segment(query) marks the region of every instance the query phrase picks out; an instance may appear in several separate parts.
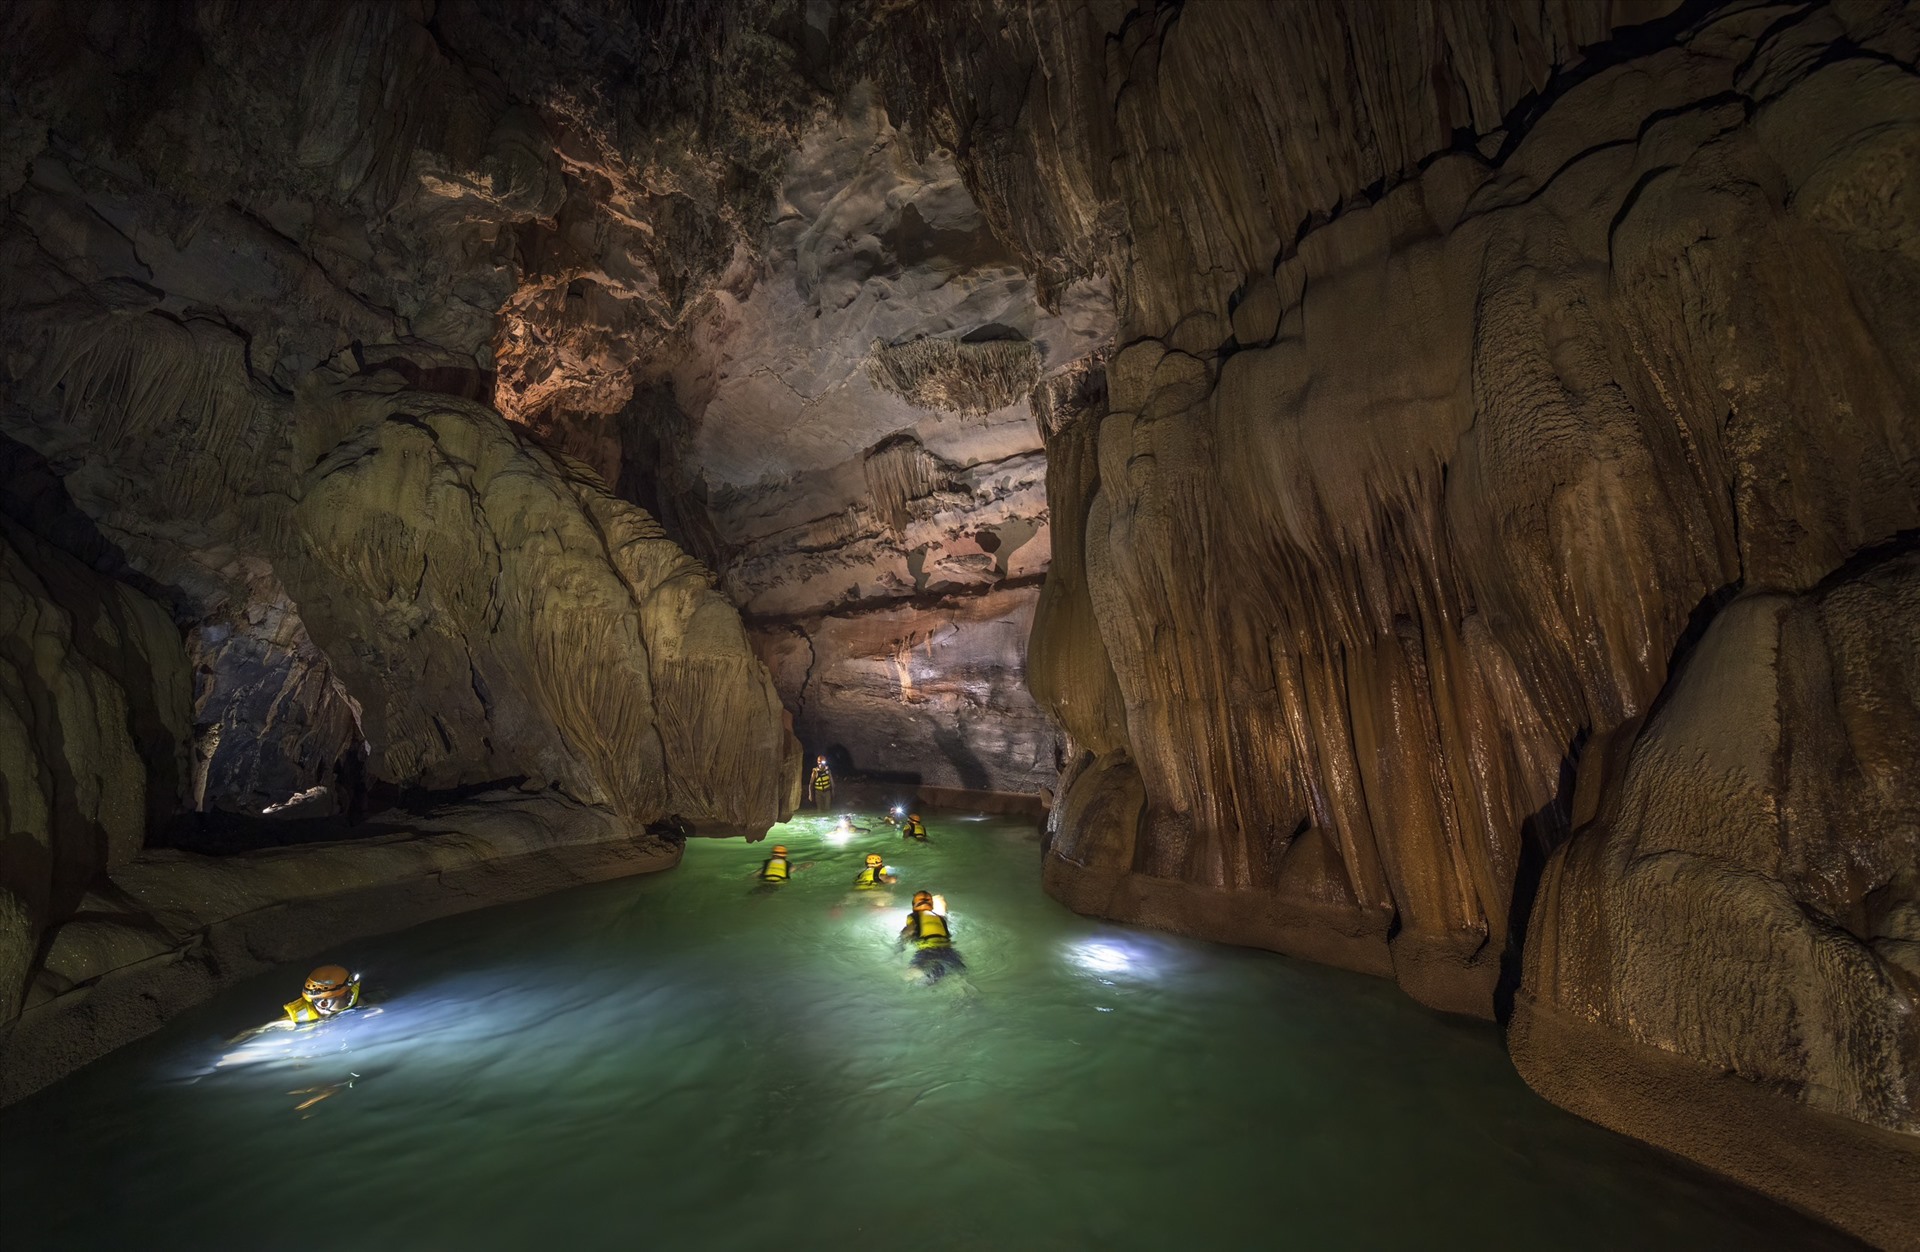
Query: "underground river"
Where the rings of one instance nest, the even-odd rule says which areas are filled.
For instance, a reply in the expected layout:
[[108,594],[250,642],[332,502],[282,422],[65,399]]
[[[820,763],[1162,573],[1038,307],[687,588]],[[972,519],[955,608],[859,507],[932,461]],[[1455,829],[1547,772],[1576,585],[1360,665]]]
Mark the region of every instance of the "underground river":
[[[1753,1195],[1545,1104],[1515,1076],[1493,1026],[1430,1015],[1385,981],[1074,917],[1041,893],[1034,830],[1013,822],[930,813],[931,845],[903,847],[888,826],[844,842],[809,817],[774,831],[804,869],[778,889],[752,880],[770,844],[693,840],[680,868],[439,921],[325,953],[361,971],[379,1010],[234,1047],[224,1042],[298,992],[305,965],[242,983],[151,1036],[0,1114],[0,1201],[13,1249],[196,1248],[554,1249],[1375,1247],[1578,1248],[1846,1247],[1854,1245]],[[944,893],[967,972],[931,986],[911,981],[891,941],[918,886]],[[867,850],[882,851],[901,876],[882,909],[849,887]]]

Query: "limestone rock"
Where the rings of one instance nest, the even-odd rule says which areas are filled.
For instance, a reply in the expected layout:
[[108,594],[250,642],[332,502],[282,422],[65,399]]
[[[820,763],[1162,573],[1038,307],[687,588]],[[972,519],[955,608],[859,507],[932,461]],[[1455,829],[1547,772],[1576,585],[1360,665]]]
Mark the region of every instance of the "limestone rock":
[[[1909,371],[1880,345],[1905,343],[1910,301],[1871,271],[1911,274],[1912,215],[1817,211],[1797,188],[1825,188],[1815,202],[1882,203],[1899,181],[1885,155],[1917,132],[1915,79],[1863,55],[1817,61],[1843,34],[1831,15],[1778,30],[1750,64],[1752,18],[1732,15],[1697,32],[1692,45],[1594,74],[1541,115],[1504,163],[1462,202],[1453,168],[1443,196],[1415,178],[1303,238],[1276,340],[1208,364],[1141,337],[1111,360],[1105,409],[1055,442],[1054,533],[1084,521],[1078,563],[1055,551],[1062,578],[1032,649],[1041,697],[1095,756],[1124,751],[1148,798],[1131,864],[1148,882],[1218,894],[1220,910],[1186,909],[1185,928],[1314,955],[1316,927],[1335,932],[1349,964],[1392,969],[1409,992],[1438,1007],[1491,1014],[1522,866],[1566,836],[1571,771],[1583,744],[1646,712],[1689,617],[1730,585],[1808,587],[1847,556],[1920,520]],[[1723,101],[1729,90],[1767,100],[1751,114]],[[1078,869],[1065,863],[1049,871],[1064,892]],[[1261,896],[1280,904],[1251,912],[1231,902]],[[1113,718],[1109,666],[1125,715]]]
[[1806,595],[1758,594],[1739,599],[1716,618],[1630,749],[1595,818],[1548,863],[1531,921],[1515,1060],[1542,1093],[1606,1124],[1682,1151],[1696,1148],[1701,1130],[1683,1104],[1661,1102],[1667,1071],[1647,1066],[1625,1091],[1585,1087],[1590,1067],[1565,1049],[1581,1046],[1561,1021],[1687,1060],[1701,1071],[1854,1123],[1900,1133],[1849,1147],[1904,1161],[1905,1183],[1862,1207],[1856,1181],[1830,1178],[1840,1164],[1735,1157],[1741,1180],[1846,1224],[1880,1211],[1860,1232],[1893,1246],[1914,1233],[1894,1216],[1920,1203],[1920,780],[1911,767],[1920,743],[1920,557],[1909,554],[1858,568]]
[[446,399],[376,391],[334,397],[327,422],[341,433],[299,484],[283,574],[315,638],[359,703],[377,775],[440,790],[521,775],[550,780],[574,796],[643,823],[673,814],[693,823],[752,830],[778,821],[785,766],[797,767],[797,753],[786,746],[777,696],[749,651],[737,615],[711,590],[712,576],[672,544],[646,514],[613,498],[598,482],[528,447],[495,414]]
[[781,683],[783,699],[796,711],[795,730],[813,752],[830,752],[857,772],[908,778],[930,787],[1035,795],[1052,785],[1058,766],[1058,733],[1027,692],[1024,650],[1038,596],[1035,587],[1025,586],[945,598],[933,604],[901,604],[755,627],[754,638],[759,652]]
[[974,341],[932,338],[897,345],[875,341],[867,364],[868,380],[878,389],[892,392],[921,408],[980,416],[1021,401],[1039,378],[1039,354],[1032,344],[1023,339]]
[[0,865],[0,1025],[17,1014],[44,928],[70,914],[96,875],[133,857],[152,826],[166,819],[185,798],[188,676],[177,630],[160,606],[123,584],[106,579],[0,520],[0,821],[6,834]]

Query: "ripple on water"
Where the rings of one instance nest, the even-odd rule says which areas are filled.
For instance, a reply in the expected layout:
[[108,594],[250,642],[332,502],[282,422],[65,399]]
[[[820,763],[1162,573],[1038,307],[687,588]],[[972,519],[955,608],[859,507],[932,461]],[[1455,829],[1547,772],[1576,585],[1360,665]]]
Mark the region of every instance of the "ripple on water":
[[[225,1039],[272,1014],[305,969],[289,967],[240,986],[0,1116],[9,1162],[0,1179],[12,1248],[244,1248],[298,1237],[307,1248],[957,1248],[1382,1247],[1845,1247],[1846,1241],[1727,1184],[1545,1105],[1521,1085],[1491,1027],[1433,1017],[1378,980],[1073,917],[1041,894],[1032,830],[1000,819],[934,820],[931,845],[905,845],[873,814],[870,834],[835,838],[826,819],[802,819],[774,833],[804,869],[770,892],[753,879],[769,845],[696,841],[673,873],[589,887],[342,946],[380,1010],[236,1047]],[[911,976],[892,939],[919,887],[945,893],[966,971],[932,987]],[[876,899],[849,886],[870,849],[894,863],[900,884]],[[353,1212],[351,1237],[300,1217],[322,1211],[341,1196]]]

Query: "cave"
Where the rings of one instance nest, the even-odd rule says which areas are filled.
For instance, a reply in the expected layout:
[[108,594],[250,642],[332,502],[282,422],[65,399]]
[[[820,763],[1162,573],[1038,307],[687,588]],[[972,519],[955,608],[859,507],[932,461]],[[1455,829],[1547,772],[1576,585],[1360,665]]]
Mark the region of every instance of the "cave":
[[1594,1247],[1920,1248],[1920,2],[1904,0],[202,0],[142,4],[21,0],[0,11],[0,1196],[13,1248],[238,1247],[293,1232],[313,1247]]

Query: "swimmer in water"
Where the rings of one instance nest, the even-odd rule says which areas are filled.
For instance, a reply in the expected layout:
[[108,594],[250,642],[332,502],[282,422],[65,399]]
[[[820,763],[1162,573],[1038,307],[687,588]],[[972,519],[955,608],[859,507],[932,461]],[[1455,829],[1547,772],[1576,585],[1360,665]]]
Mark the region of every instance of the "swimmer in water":
[[771,850],[771,854],[758,871],[757,877],[764,883],[776,884],[788,881],[793,871],[788,858],[788,849],[783,845],[775,845]]
[[359,976],[338,965],[325,965],[313,971],[306,980],[301,997],[284,1005],[283,1010],[291,1023],[297,1025],[325,1020],[357,1007],[360,1001],[361,987]]
[[953,946],[951,928],[946,916],[935,909],[935,898],[924,890],[915,892],[911,911],[897,938],[896,947],[913,945],[912,969],[920,973],[927,984],[936,983],[948,973],[966,968],[964,962]]
[[853,886],[859,890],[874,890],[896,882],[897,878],[889,872],[882,856],[876,853],[868,853],[865,858],[865,866],[855,880]]
[[339,965],[324,965],[312,971],[305,981],[301,997],[283,1005],[283,1018],[244,1032],[228,1041],[237,1044],[269,1030],[293,1029],[326,1021],[361,1007],[362,986],[360,976]]

